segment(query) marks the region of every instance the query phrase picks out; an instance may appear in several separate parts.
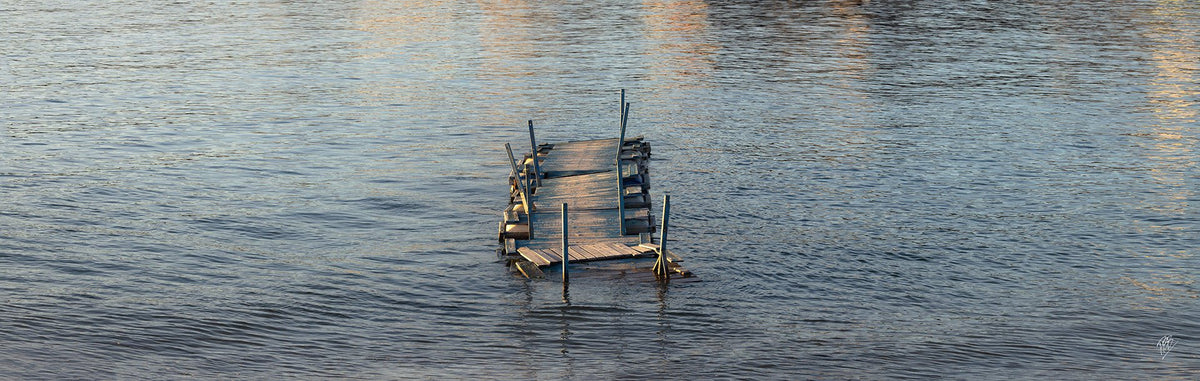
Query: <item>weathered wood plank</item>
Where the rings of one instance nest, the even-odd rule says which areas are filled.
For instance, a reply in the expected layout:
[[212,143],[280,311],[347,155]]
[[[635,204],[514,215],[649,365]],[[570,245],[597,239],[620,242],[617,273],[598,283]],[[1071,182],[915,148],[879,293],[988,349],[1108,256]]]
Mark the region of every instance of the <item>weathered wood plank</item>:
[[535,263],[523,261],[517,261],[514,265],[522,274],[528,278],[543,278],[544,274],[539,267]]
[[589,244],[587,245],[580,245],[577,249],[573,248],[572,250],[578,250],[582,259],[586,261],[596,261],[600,260],[611,259],[615,257],[612,252],[607,252],[603,250],[598,246],[600,244]]
[[618,244],[609,242],[604,244],[608,247],[621,255],[632,256],[642,253],[630,246],[622,244]]
[[[638,247],[635,242],[627,244],[608,241],[598,241],[590,243],[569,246],[570,260],[574,262],[589,262],[625,258],[652,253],[652,249],[645,247]],[[561,249],[548,247],[538,248],[523,246],[516,251],[532,263],[542,266],[561,262]],[[670,255],[674,261],[678,261],[677,257]]]
[[573,245],[569,247],[569,254],[571,262],[586,262],[591,260],[591,257],[581,250],[580,250],[578,246]]
[[[636,246],[639,241],[637,236],[626,236],[624,237],[611,237],[589,238],[583,238],[571,237],[571,241],[577,244],[586,245],[608,242],[615,242],[627,245]],[[518,246],[522,247],[526,247],[534,249],[549,249],[553,248],[557,254],[558,250],[558,246],[561,246],[561,242],[549,242],[549,240],[544,241],[539,239],[535,241],[519,241]]]
[[539,255],[546,259],[552,263],[556,263],[561,261],[561,253],[556,249],[536,249]]
[[[569,238],[573,240],[580,238],[617,238],[622,237],[617,229],[619,215],[615,209],[604,209],[602,210],[582,210],[572,213],[570,220],[571,231]],[[533,229],[536,233],[534,241],[548,240],[557,242],[561,236],[561,217],[559,213],[549,212],[535,212]],[[644,221],[649,218],[649,210],[642,208],[627,211],[627,219]],[[636,241],[636,234],[632,236]]]
[[601,253],[598,252],[593,249],[593,245],[580,245],[576,246],[573,246],[571,250],[573,251],[578,251],[580,255],[588,260],[592,260],[603,259],[605,256]]
[[628,256],[629,254],[623,249],[628,247],[627,246],[621,245],[613,245],[610,243],[603,243],[594,245],[596,248],[604,250],[604,251],[608,257],[617,257]]
[[[565,171],[615,171],[612,155],[617,139],[602,139],[586,141],[561,143],[555,144],[553,148],[546,152],[544,161],[538,163],[542,173],[555,174]],[[628,147],[630,139],[626,139],[626,147],[622,152],[622,159],[638,159],[642,157],[641,149],[629,149],[638,147]],[[641,141],[639,136],[636,141]]]
[[526,247],[522,247],[518,249],[518,253],[523,257],[531,262],[535,263],[539,266],[545,266],[551,264],[549,260],[543,257],[539,254],[537,250],[530,248]]

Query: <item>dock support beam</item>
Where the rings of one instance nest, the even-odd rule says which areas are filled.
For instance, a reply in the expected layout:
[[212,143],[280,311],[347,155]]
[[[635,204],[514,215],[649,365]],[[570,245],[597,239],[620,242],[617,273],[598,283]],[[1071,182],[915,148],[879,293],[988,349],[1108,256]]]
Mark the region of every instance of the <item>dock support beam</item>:
[[537,187],[541,187],[541,176],[540,167],[538,161],[538,149],[535,138],[533,122],[534,121],[530,120],[528,122],[530,142],[531,144],[531,158],[533,163],[534,173],[534,177]]
[[562,279],[565,294],[569,280],[568,269],[569,256],[568,249],[569,244],[568,239],[568,203],[562,203],[561,226],[561,237],[562,268]]
[[667,264],[666,253],[667,247],[668,225],[670,205],[670,194],[664,195],[660,242],[659,243],[657,260],[652,270],[656,275],[665,276],[669,276],[669,270]]

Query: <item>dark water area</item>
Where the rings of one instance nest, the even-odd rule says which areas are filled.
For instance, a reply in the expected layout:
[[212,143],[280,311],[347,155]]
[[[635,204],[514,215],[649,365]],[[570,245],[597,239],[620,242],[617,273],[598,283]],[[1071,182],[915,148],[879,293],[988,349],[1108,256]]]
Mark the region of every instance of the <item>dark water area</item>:
[[[1200,153],[1200,4],[1188,1],[854,1],[436,2],[368,1],[231,2],[15,1],[0,6],[0,379],[684,379],[1196,379],[1200,374]],[[659,284],[640,269],[578,269],[565,303],[559,281],[514,277],[494,255],[496,224],[507,201],[505,142],[525,147],[524,121],[534,119],[542,141],[615,137],[620,88],[630,90],[630,135],[645,135],[654,147],[652,192],[672,194],[672,244],[699,279]],[[1165,355],[1156,343],[1169,334],[1177,343]]]

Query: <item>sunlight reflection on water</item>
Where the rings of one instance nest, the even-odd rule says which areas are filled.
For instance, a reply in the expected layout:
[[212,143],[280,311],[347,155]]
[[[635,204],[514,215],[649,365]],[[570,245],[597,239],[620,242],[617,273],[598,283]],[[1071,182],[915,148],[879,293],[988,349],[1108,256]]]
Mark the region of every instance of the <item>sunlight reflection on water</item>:
[[[1085,3],[1066,2],[968,3],[834,1],[797,4],[681,0],[563,4],[515,2],[334,2],[146,4],[126,1],[54,4],[20,1],[0,9],[4,138],[0,146],[0,301],[1,378],[780,378],[1069,378],[1097,373],[1116,378],[1188,378],[1200,369],[1188,339],[1198,331],[1194,264],[1198,242],[1197,114],[1200,11],[1187,2]],[[506,200],[504,142],[526,142],[522,123],[534,118],[542,141],[613,137],[619,88],[630,90],[632,132],[654,144],[653,193],[672,193],[672,235],[698,279],[659,285],[637,265],[578,269],[565,304],[558,282],[520,280],[493,259],[495,222]],[[1165,358],[1154,343],[1165,334],[1180,340]]]

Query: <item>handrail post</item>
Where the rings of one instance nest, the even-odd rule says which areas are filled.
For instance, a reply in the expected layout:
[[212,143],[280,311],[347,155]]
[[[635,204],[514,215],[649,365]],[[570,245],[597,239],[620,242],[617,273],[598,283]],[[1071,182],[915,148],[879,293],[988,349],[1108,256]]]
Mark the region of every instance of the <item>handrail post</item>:
[[620,132],[617,144],[616,156],[615,157],[617,184],[617,194],[619,221],[619,232],[623,237],[626,233],[625,213],[624,204],[624,189],[621,159],[621,155],[623,148],[629,109],[629,103],[624,103],[624,90],[622,90],[622,107],[620,121]]
[[568,203],[562,203],[561,210],[561,232],[562,274],[562,278],[564,286],[564,293],[566,290],[566,285],[569,281],[568,268],[569,257],[568,248]]
[[624,143],[624,139],[625,135],[629,109],[630,104],[626,102],[623,106],[620,121],[620,132],[617,147],[617,153],[616,157],[619,164],[620,159],[620,155],[623,150]]
[[528,198],[528,193],[526,188],[526,184],[522,178],[522,173],[517,165],[509,143],[505,143],[506,152],[507,152],[515,179],[522,194],[522,201],[525,207],[527,214],[532,211],[531,205],[529,205]]
[[528,124],[531,147],[531,157],[533,162],[534,172],[534,177],[536,180],[536,186],[539,187],[541,186],[541,175],[540,168],[538,162],[538,149],[535,138],[533,121],[529,119]]
[[618,192],[617,197],[618,204],[619,232],[623,237],[626,233],[625,222],[624,197],[624,187],[620,172],[620,167],[618,164],[617,183]]
[[533,206],[529,199],[528,189],[525,182],[522,178],[521,173],[518,169],[511,147],[510,143],[505,143],[505,146],[512,168],[513,175],[515,176],[522,199],[521,200],[528,217],[529,233],[529,239],[533,239]]
[[670,205],[670,194],[664,195],[663,208],[663,215],[662,219],[660,240],[658,250],[658,257],[654,266],[653,272],[658,275],[669,275],[666,259],[668,225]]

